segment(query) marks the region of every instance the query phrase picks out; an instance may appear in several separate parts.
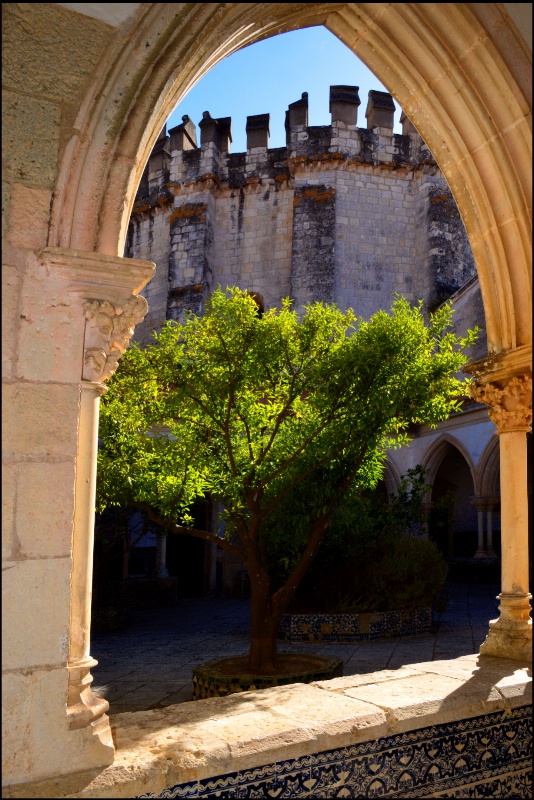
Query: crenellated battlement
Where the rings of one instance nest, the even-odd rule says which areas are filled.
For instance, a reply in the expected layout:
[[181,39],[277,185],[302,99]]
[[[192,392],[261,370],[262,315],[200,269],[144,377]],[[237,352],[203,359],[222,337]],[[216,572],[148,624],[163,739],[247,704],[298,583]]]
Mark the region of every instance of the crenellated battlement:
[[232,138],[230,117],[214,119],[207,110],[197,127],[186,114],[181,124],[161,133],[150,157],[138,191],[134,212],[144,211],[171,200],[176,193],[187,192],[193,184],[201,183],[232,188],[248,186],[252,183],[273,181],[280,183],[293,179],[296,170],[355,169],[361,165],[396,170],[413,170],[436,165],[419,134],[403,112],[401,119],[403,134],[393,133],[395,105],[391,94],[370,90],[365,114],[368,127],[357,127],[358,109],[361,103],[358,86],[339,85],[330,87],[329,105],[331,125],[308,126],[308,95],[305,91],[300,99],[290,104],[286,112],[286,147],[269,149],[270,117],[268,113],[246,117],[247,151],[240,153],[230,153]]
[[269,148],[270,114],[249,115],[246,123],[247,151],[232,153],[232,118],[213,118],[207,110],[197,126],[185,115],[181,124],[161,132],[150,157],[139,188],[130,223],[126,253],[131,256],[156,261],[157,274],[145,291],[150,309],[136,336],[145,341],[167,319],[181,319],[188,309],[200,314],[214,285],[237,285],[262,295],[266,309],[279,305],[283,297],[292,297],[298,310],[314,299],[349,306],[364,317],[389,306],[395,293],[415,302],[422,297],[431,308],[459,289],[474,273],[474,263],[461,220],[446,181],[419,134],[403,112],[401,119],[403,134],[393,132],[395,104],[388,92],[369,91],[365,114],[367,127],[358,127],[359,87],[340,84],[329,88],[330,125],[309,126],[307,93],[288,106],[285,120],[286,146]]

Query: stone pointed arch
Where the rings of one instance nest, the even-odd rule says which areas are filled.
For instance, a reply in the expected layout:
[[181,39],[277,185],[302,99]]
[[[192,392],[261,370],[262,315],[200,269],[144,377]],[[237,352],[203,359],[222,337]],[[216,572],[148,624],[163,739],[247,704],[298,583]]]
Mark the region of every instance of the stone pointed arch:
[[499,446],[499,441],[497,436],[493,436],[486,446],[480,459],[477,469],[480,490],[479,493],[482,497],[489,496],[498,496],[500,493],[500,488],[498,480],[500,471]]
[[[473,487],[475,495],[479,494],[478,474],[471,456],[469,452],[461,442],[449,433],[444,433],[432,444],[422,461],[422,465],[425,469],[427,482],[430,486],[433,486],[438,471],[444,459],[452,447],[459,451],[468,465],[473,483]],[[427,500],[430,500],[431,490],[429,490]]]
[[387,460],[384,467],[383,480],[385,484],[389,500],[396,494],[400,483],[401,477],[397,467],[391,460]]
[[490,352],[502,352],[531,345],[531,110],[528,84],[531,73],[531,54],[501,4],[398,4],[380,3],[342,4],[290,4],[242,3],[178,4],[142,4],[130,24],[130,34],[113,40],[77,121],[76,131],[64,154],[59,181],[56,189],[49,245],[115,255],[122,254],[131,205],[145,162],[166,119],[187,90],[221,59],[240,48],[270,36],[306,26],[324,24],[372,69],[398,101],[427,143],[449,183],[466,228],[480,278]]

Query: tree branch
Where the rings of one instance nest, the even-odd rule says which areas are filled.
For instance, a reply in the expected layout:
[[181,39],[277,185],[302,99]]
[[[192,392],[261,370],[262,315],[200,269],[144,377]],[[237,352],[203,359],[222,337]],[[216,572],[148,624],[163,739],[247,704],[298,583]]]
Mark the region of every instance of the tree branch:
[[179,525],[168,519],[159,515],[153,507],[146,503],[133,501],[130,505],[145,512],[151,521],[158,525],[175,534],[189,536],[193,538],[199,538],[203,540],[217,545],[221,547],[244,561],[243,551],[224,539],[210,532],[186,526]]
[[322,513],[313,524],[310,537],[300,558],[283,586],[275,592],[272,598],[273,607],[278,607],[284,610],[287,606],[315,557],[321,543],[334,507],[350,486],[356,475],[365,455],[366,450],[360,456],[348,476],[341,482],[336,493],[327,504],[326,511]]

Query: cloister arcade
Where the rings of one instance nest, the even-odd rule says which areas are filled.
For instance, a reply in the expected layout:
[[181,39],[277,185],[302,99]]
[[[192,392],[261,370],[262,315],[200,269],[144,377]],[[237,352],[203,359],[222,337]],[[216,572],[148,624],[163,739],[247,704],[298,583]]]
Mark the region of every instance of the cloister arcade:
[[[122,258],[129,215],[143,168],[166,119],[190,86],[226,55],[269,36],[309,25],[324,25],[364,61],[399,102],[430,148],[455,196],[475,258],[485,310],[489,358],[469,367],[477,383],[472,396],[487,406],[496,431],[475,466],[468,452],[461,453],[476,495],[496,497],[499,474],[502,541],[502,578],[499,619],[492,621],[481,653],[498,658],[529,659],[532,637],[528,567],[527,435],[530,430],[531,370],[531,54],[529,4],[156,3],[96,4],[4,4],[7,43],[4,55],[4,256],[4,571],[4,781],[11,796],[62,796],[91,782],[115,758],[106,701],[91,693],[90,616],[93,519],[99,398],[147,305],[137,295],[153,274],[152,263]],[[438,479],[440,466],[457,445],[443,438],[426,462]]]

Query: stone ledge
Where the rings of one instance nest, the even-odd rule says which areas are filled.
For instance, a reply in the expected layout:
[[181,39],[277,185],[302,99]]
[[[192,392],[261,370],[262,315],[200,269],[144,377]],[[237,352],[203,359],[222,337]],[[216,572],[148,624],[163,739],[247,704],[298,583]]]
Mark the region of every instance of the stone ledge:
[[[531,703],[531,668],[519,661],[471,655],[452,660],[417,663],[399,669],[345,677],[308,685],[299,684],[176,705],[159,710],[120,714],[111,718],[116,754],[114,763],[79,791],[54,795],[79,798],[134,797],[149,792],[159,795],[165,788],[311,755],[399,734],[497,712],[508,714]],[[16,793],[16,787],[11,787],[11,796],[30,796]]]

